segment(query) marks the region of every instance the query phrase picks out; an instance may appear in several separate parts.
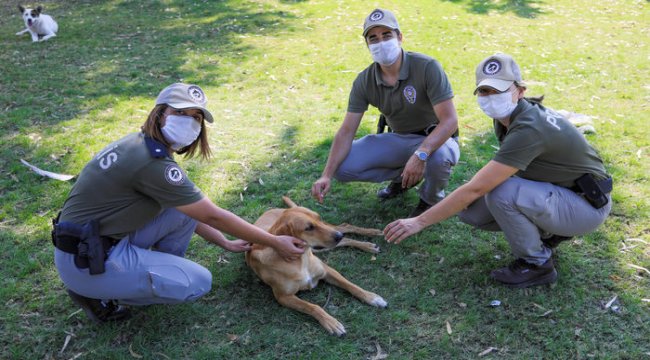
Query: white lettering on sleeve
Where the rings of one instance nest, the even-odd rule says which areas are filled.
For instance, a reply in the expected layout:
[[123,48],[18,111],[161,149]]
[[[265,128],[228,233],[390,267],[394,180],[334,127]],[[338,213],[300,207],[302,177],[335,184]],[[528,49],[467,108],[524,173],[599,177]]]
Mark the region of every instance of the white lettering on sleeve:
[[558,130],[561,130],[560,126],[557,124],[559,116],[560,115],[546,109],[546,115],[547,113],[546,121]]
[[111,152],[99,159],[99,165],[103,170],[107,170],[117,159],[118,158],[117,153],[113,152]]

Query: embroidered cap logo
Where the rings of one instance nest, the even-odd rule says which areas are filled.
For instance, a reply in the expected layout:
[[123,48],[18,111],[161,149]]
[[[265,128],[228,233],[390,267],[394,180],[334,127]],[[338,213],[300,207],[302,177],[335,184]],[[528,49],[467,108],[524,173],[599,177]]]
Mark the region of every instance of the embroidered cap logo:
[[369,18],[372,21],[377,21],[381,20],[384,16],[383,12],[378,10],[372,13]]
[[197,86],[193,85],[188,88],[188,95],[196,102],[200,104],[205,104],[206,100],[205,96],[202,90]]
[[501,63],[497,60],[491,60],[487,62],[486,63],[483,68],[483,73],[489,76],[490,75],[494,75],[500,71],[501,69]]

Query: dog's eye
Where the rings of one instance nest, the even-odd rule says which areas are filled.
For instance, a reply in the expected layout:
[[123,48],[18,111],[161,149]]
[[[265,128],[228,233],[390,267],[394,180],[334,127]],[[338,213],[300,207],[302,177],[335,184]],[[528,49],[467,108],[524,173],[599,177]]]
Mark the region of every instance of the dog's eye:
[[313,224],[308,224],[305,230],[306,231],[313,231],[315,227],[314,226]]

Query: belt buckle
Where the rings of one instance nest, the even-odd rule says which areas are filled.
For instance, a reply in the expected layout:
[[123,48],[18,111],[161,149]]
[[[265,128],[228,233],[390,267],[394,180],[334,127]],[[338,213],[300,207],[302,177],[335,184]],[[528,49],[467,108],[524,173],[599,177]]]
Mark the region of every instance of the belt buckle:
[[437,124],[433,124],[424,129],[424,132],[427,137],[434,129],[435,129],[436,125]]

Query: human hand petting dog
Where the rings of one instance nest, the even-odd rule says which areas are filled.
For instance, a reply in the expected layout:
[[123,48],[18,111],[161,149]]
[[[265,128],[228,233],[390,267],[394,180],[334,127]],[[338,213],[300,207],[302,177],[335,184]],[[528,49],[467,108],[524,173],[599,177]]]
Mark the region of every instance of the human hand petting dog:
[[223,242],[222,246],[223,248],[231,252],[237,253],[242,252],[249,251],[251,248],[251,244],[248,242],[244,240],[238,239],[230,241]]
[[415,218],[400,219],[393,222],[387,225],[383,231],[385,238],[387,242],[392,243],[398,244],[405,239],[410,236],[419,232],[427,226],[420,219],[420,217],[413,217]]
[[300,258],[304,251],[306,244],[303,240],[291,236],[285,235],[278,235],[276,245],[274,248],[283,259],[288,262],[296,260]]

